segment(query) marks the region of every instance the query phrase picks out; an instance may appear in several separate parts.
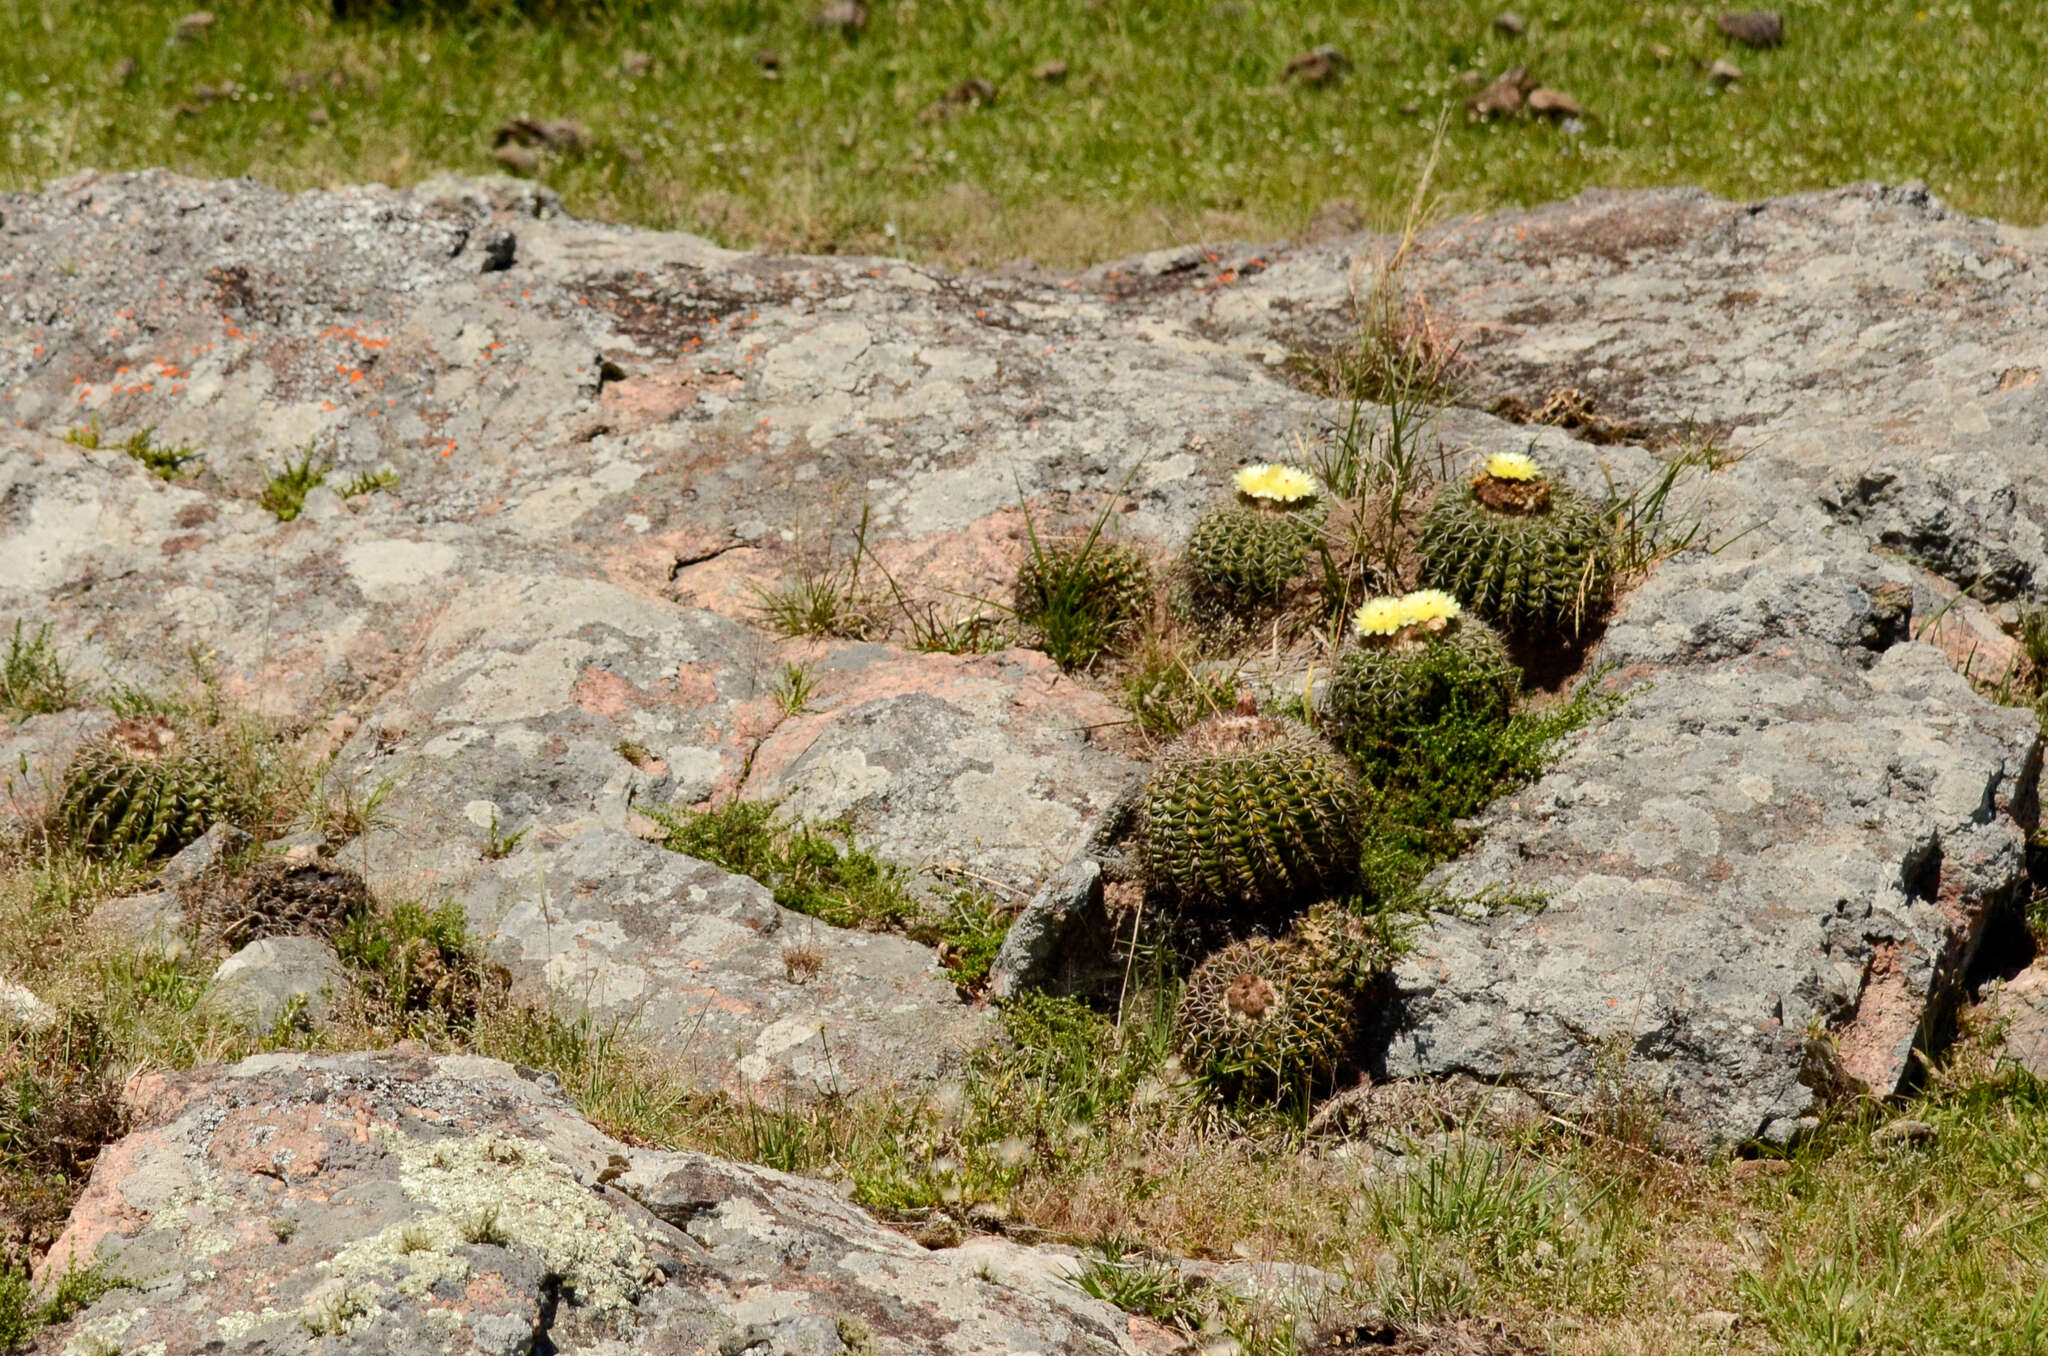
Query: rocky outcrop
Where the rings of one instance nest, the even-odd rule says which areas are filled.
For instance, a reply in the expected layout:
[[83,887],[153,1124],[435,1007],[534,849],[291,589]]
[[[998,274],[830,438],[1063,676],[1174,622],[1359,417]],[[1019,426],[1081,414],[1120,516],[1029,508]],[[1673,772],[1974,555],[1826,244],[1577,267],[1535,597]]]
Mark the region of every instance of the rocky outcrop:
[[[663,1033],[693,1032],[709,1082],[826,1077],[791,1062],[817,1031],[876,1079],[928,1060],[911,1027],[956,1050],[984,1028],[904,944],[830,935],[826,950],[882,975],[875,993],[787,994],[761,900],[635,838],[636,811],[739,793],[850,821],[893,856],[1026,898],[1115,797],[1135,765],[1105,698],[1025,651],[948,656],[867,641],[781,642],[762,628],[758,598],[832,543],[840,570],[864,500],[872,606],[935,621],[1006,596],[1025,498],[1038,514],[1084,518],[1129,480],[1121,536],[1166,551],[1234,464],[1292,452],[1346,413],[1286,381],[1287,353],[1350,338],[1361,237],[1293,247],[1168,250],[1074,278],[957,278],[896,261],[739,256],[696,239],[572,221],[530,184],[454,183],[302,194],[156,175],[81,178],[0,201],[1,615],[48,616],[87,668],[145,679],[200,644],[230,693],[310,725],[337,699],[335,785],[390,792],[349,858],[381,890],[461,899],[516,977],[573,1002],[661,992]],[[1526,428],[1465,408],[1438,423],[1452,473],[1484,451],[1529,447],[1582,490],[1650,482],[1672,437],[1712,433],[1714,450],[1670,502],[1700,533],[1630,596],[1599,649],[1610,687],[1641,689],[1544,779],[1486,817],[1476,849],[1443,882],[1468,903],[1430,920],[1405,968],[1385,1068],[1575,1092],[1614,1076],[1664,1091],[1681,1130],[1707,1141],[1790,1134],[1826,1085],[1895,1086],[1912,1042],[1935,1040],[1990,918],[2021,885],[2039,758],[2032,727],[1943,673],[1941,657],[1987,681],[2000,627],[2042,594],[2048,302],[2043,236],[1951,215],[1921,190],[1862,187],[1747,205],[1681,192],[1610,194],[1443,227],[1416,244],[1406,276],[1465,345],[1470,403],[1574,424]],[[255,504],[266,475],[311,445],[335,487],[388,466],[396,491],[315,495],[289,524]],[[165,483],[110,445],[146,425],[203,456],[198,476]],[[52,762],[78,723],[51,716],[1,736],[0,752]],[[59,439],[94,418],[109,435],[98,452]],[[815,679],[807,703],[788,700],[786,664]],[[489,852],[493,827],[527,834],[508,858]],[[1539,893],[1542,911],[1469,903]]]
[[141,1078],[128,1091],[135,1132],[105,1152],[43,1274],[89,1257],[124,1284],[42,1339],[49,1351],[763,1353],[1100,1354],[1143,1352],[1125,1315],[1073,1285],[1078,1258],[989,1238],[934,1252],[877,1223],[827,1185],[704,1155],[633,1149],[603,1135],[565,1107],[556,1092],[498,1061],[397,1052],[374,1055],[273,1055],[179,1076]]

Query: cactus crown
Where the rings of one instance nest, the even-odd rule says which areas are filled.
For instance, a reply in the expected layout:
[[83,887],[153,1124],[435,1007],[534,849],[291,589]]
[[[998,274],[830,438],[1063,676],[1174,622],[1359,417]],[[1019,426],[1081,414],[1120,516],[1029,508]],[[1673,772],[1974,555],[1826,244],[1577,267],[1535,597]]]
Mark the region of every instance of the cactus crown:
[[1234,475],[1234,483],[1240,495],[1253,502],[1284,506],[1293,506],[1319,497],[1322,487],[1313,475],[1302,469],[1282,464],[1260,463],[1240,468]]
[[1143,795],[1141,825],[1143,857],[1151,882],[1186,905],[1217,914],[1241,911],[1268,918],[1316,892],[1343,886],[1356,871],[1361,801],[1355,774],[1336,751],[1302,724],[1249,714],[1225,714],[1196,724],[1158,762]]
[[1324,721],[1338,745],[1355,758],[1369,763],[1395,751],[1402,732],[1433,724],[1456,707],[1487,720],[1505,720],[1520,685],[1520,674],[1498,633],[1474,616],[1440,614],[1457,606],[1448,596],[1428,591],[1402,599],[1375,599],[1362,610],[1352,634],[1340,648],[1324,698]]

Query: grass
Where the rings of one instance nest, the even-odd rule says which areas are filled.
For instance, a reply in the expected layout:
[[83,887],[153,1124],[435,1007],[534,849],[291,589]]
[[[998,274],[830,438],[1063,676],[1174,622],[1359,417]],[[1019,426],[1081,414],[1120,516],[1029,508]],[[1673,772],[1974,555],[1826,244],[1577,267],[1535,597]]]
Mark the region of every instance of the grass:
[[834,550],[829,534],[823,547],[807,552],[799,536],[794,574],[773,587],[754,586],[755,606],[764,625],[782,636],[869,639],[885,629],[879,598],[862,579],[862,566],[868,555],[867,538],[871,523],[871,509],[864,504],[848,551],[842,556]]
[[[1481,81],[1519,64],[1592,110],[1582,127],[1516,119],[1469,125],[1455,112],[1436,181],[1449,211],[1554,200],[1589,186],[1692,184],[1742,198],[1869,179],[1923,179],[1964,209],[2031,225],[2048,209],[2048,183],[2025,168],[2048,159],[2048,138],[2031,93],[2048,80],[2048,26],[2025,0],[1785,0],[1787,43],[1774,51],[1741,49],[1713,30],[1715,7],[1682,0],[1561,0],[1531,12],[1525,38],[1496,33],[1497,0],[1394,0],[1366,7],[1323,0],[1173,0],[1140,8],[1067,0],[1007,7],[966,0],[877,5],[857,42],[811,28],[811,0],[724,0],[592,6],[551,22],[496,4],[465,21],[436,6],[407,17],[336,21],[324,1],[222,7],[203,38],[173,38],[186,0],[0,0],[0,86],[20,97],[0,111],[0,188],[23,188],[90,166],[111,170],[163,165],[214,177],[250,174],[289,189],[497,170],[494,129],[511,117],[576,118],[589,132],[586,149],[544,153],[536,170],[581,215],[702,231],[727,244],[897,253],[992,265],[1021,254],[1064,267],[1193,239],[1291,236],[1326,199],[1353,198],[1369,223],[1396,226],[1441,107],[1463,105]],[[1321,42],[1347,53],[1352,69],[1322,87],[1280,80],[1288,59]],[[993,83],[994,102],[928,114],[943,93],[971,77]],[[1704,72],[1720,56],[1741,66],[1743,78],[1720,90]],[[1035,67],[1065,61],[1064,81],[1034,79]]]
[[297,462],[288,461],[272,475],[259,497],[259,502],[281,522],[290,522],[298,517],[310,492],[325,483],[325,466],[317,461],[313,450],[310,446]]
[[[195,444],[160,444],[154,440],[154,426],[148,426],[130,435],[115,446],[159,478],[167,481],[179,478],[188,466],[202,458]],[[86,425],[73,427],[66,432],[65,441],[73,445],[96,450],[106,445],[99,422],[95,419]]]
[[0,659],[0,714],[17,721],[32,715],[53,713],[66,709],[83,695],[83,686],[71,676],[50,638],[53,627],[46,623],[29,635],[22,620],[15,620],[4,657]]

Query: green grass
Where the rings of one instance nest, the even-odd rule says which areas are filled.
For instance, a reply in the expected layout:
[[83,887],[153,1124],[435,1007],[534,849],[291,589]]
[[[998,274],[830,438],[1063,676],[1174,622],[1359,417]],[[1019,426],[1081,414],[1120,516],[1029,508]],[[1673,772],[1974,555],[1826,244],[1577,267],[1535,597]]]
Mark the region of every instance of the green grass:
[[[901,253],[991,264],[1022,254],[1069,266],[1175,241],[1293,234],[1325,199],[1351,196],[1375,226],[1396,227],[1440,107],[1472,95],[1468,82],[1521,63],[1592,110],[1582,130],[1523,120],[1468,126],[1457,112],[1435,179],[1447,207],[1460,210],[1551,200],[1593,185],[1696,184],[1739,198],[1873,179],[1923,179],[1963,209],[2030,224],[2048,211],[2048,134],[2035,95],[2048,81],[2048,17],[2026,0],[1785,0],[1787,43],[1771,52],[1738,48],[1712,28],[1717,6],[1673,0],[1563,0],[1530,9],[1525,39],[1494,32],[1498,1],[1170,0],[1140,7],[1065,0],[1002,7],[980,0],[879,4],[858,42],[811,29],[812,0],[716,0],[599,6],[558,21],[530,20],[502,4],[469,21],[434,15],[336,22],[325,2],[216,5],[212,32],[188,42],[172,36],[188,0],[0,0],[0,86],[19,101],[0,104],[0,187],[28,187],[87,166],[113,170],[163,165],[210,176],[250,174],[291,189],[372,180],[407,183],[438,171],[493,172],[494,128],[517,115],[580,120],[592,136],[587,150],[544,156],[538,171],[579,214],[702,231],[728,244]],[[1323,88],[1280,83],[1287,59],[1320,42],[1343,49],[1353,68]],[[944,92],[970,77],[994,83],[993,104],[920,119]],[[1715,57],[1735,60],[1744,77],[1723,92],[1704,77]],[[1032,78],[1051,59],[1069,66],[1059,83]],[[640,74],[623,68],[630,53],[652,59]]]
[[21,620],[15,620],[4,655],[0,660],[0,714],[17,721],[31,715],[53,713],[69,707],[82,695],[82,687],[70,674],[50,639],[52,627],[46,623],[29,634]]
[[65,435],[65,441],[73,445],[95,450],[110,445],[116,447],[159,478],[167,481],[178,479],[189,465],[202,458],[195,444],[159,444],[154,437],[154,426],[144,427],[116,444],[106,444],[99,422],[95,419],[87,424],[70,428]]
[[282,522],[290,522],[298,517],[310,492],[325,483],[325,467],[318,460],[310,447],[297,462],[288,461],[272,475],[259,497],[259,502]]

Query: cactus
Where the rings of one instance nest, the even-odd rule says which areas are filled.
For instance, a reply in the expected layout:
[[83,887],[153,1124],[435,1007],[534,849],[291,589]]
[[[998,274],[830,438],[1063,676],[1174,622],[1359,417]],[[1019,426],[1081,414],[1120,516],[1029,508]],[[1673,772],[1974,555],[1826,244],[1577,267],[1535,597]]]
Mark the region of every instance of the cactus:
[[1508,452],[1490,457],[1483,472],[1462,489],[1445,488],[1425,516],[1418,531],[1424,581],[1463,600],[1477,613],[1512,633],[1558,632],[1575,637],[1608,600],[1612,585],[1612,534],[1605,514],[1581,496],[1546,479],[1532,458]]
[[1190,976],[1175,1014],[1175,1041],[1189,1070],[1234,1093],[1302,1091],[1315,1080],[1329,1075],[1343,1056],[1355,1023],[1356,1003],[1352,990],[1319,967],[1307,952],[1287,942],[1255,937],[1222,948],[1199,965]]
[[1307,897],[1342,887],[1356,874],[1361,804],[1356,775],[1339,753],[1302,725],[1241,712],[1212,717],[1194,726],[1161,757],[1144,789],[1141,806],[1142,857],[1150,884],[1186,905],[1222,915],[1241,911],[1266,919]]
[[1131,546],[1101,540],[1095,532],[1073,543],[1042,544],[1034,533],[1031,548],[1019,565],[1013,608],[1031,643],[1046,650],[1067,667],[1084,666],[1099,653],[1116,645],[1150,609],[1153,595],[1152,573],[1143,555]]
[[370,895],[361,876],[350,870],[274,857],[261,860],[225,880],[205,875],[194,883],[199,901],[194,913],[204,919],[206,931],[232,950],[260,938],[304,935],[332,939],[352,919],[370,909]]
[[1299,952],[1303,964],[1346,993],[1360,993],[1389,968],[1393,954],[1384,935],[1372,919],[1330,900],[1314,905],[1296,920],[1287,940]]
[[1236,474],[1236,493],[1210,508],[1197,523],[1186,547],[1186,568],[1197,609],[1216,611],[1254,609],[1270,605],[1306,569],[1326,513],[1320,485],[1308,473],[1286,466],[1262,465],[1243,468]]
[[76,753],[66,773],[55,815],[59,827],[78,843],[118,851],[132,851],[146,859],[177,851],[201,835],[212,824],[229,817],[235,800],[229,771],[218,752],[202,738],[185,736],[168,719],[158,716],[126,720]]
[[1439,590],[1424,590],[1399,598],[1374,599],[1357,612],[1350,636],[1339,651],[1325,697],[1324,715],[1337,743],[1358,760],[1370,760],[1393,750],[1400,732],[1432,723],[1455,707],[1485,719],[1505,719],[1520,684],[1520,675],[1497,632],[1476,618],[1466,615],[1454,599]]

